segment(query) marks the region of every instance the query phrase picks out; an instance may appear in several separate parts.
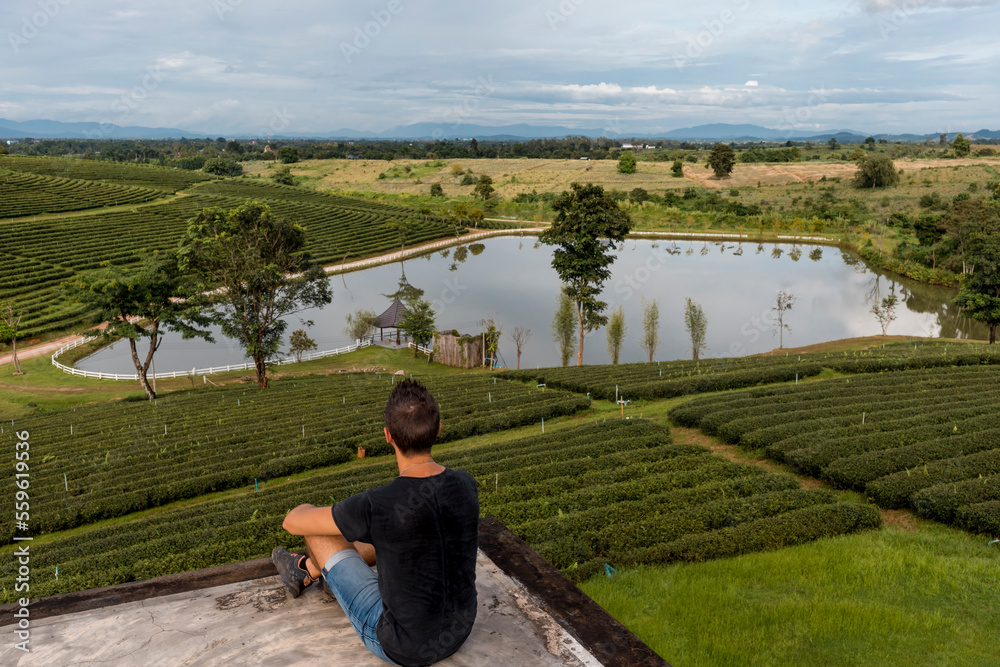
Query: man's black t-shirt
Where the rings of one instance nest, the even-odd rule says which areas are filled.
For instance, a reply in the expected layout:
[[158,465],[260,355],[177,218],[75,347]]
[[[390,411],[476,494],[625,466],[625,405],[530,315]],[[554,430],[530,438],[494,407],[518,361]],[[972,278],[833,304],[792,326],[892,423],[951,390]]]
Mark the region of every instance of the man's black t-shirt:
[[378,641],[393,660],[405,666],[427,665],[447,657],[458,649],[471,632],[477,609],[475,570],[478,542],[478,495],[476,481],[465,472],[447,469],[439,474],[427,477],[398,477],[388,485],[354,495],[332,507],[334,519],[346,540],[371,543],[375,547],[383,612],[377,630]]

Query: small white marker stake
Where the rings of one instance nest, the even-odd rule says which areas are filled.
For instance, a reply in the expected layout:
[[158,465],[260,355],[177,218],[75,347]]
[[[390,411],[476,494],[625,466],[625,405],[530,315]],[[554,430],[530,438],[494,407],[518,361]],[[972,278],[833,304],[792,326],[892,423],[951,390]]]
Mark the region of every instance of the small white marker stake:
[[66,474],[64,472],[64,481],[65,489],[68,493],[68,479]]

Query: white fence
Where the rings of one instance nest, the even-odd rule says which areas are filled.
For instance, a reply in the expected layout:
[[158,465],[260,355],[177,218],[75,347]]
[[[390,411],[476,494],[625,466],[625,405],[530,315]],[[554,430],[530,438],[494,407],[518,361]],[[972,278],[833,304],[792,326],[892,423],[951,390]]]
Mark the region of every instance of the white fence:
[[432,354],[432,349],[421,346],[411,342],[407,345],[411,349],[416,348],[420,352],[428,355],[428,356]]
[[[51,363],[64,372],[76,376],[99,379],[112,380],[125,380],[138,381],[138,374],[119,374],[85,371],[67,366],[57,361],[57,357],[70,350],[92,341],[98,337],[86,337],[60,348],[51,356]],[[252,361],[247,363],[198,369],[194,368],[188,371],[177,371],[164,373],[148,374],[148,379],[159,379],[183,377],[190,377],[242,370],[247,370],[255,368]],[[359,343],[332,350],[307,353],[301,355],[301,361],[309,361],[351,352],[373,345],[369,339]],[[267,361],[269,365],[280,365],[294,363],[300,361],[293,357],[286,357]]]

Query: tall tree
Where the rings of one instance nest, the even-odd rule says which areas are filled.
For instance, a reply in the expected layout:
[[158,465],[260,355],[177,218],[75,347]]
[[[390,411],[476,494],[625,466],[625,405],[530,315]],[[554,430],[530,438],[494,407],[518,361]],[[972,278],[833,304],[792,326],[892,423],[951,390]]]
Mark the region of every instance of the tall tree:
[[294,355],[296,362],[301,362],[302,354],[308,351],[317,349],[317,345],[315,341],[309,337],[305,329],[298,329],[289,336],[289,354]]
[[531,336],[531,330],[523,327],[515,327],[511,336],[516,346],[517,366],[518,370],[520,367],[520,360],[523,348]]
[[618,167],[618,172],[624,174],[634,174],[637,170],[637,161],[632,151],[626,149],[619,158]]
[[965,157],[969,155],[971,151],[971,142],[965,137],[963,133],[958,133],[953,143],[951,144],[956,157]]
[[396,233],[399,239],[401,246],[401,254],[405,249],[405,243],[408,237],[412,235],[417,226],[417,221],[409,216],[404,218],[395,218],[385,223],[385,227]]
[[894,291],[887,296],[880,300],[882,301],[873,304],[870,311],[876,318],[881,328],[883,337],[887,336],[887,330],[892,321],[896,320],[895,309],[898,303],[898,298]]
[[[433,338],[435,325],[434,312],[430,302],[422,299],[416,299],[408,303],[405,317],[399,324],[400,329],[413,339],[415,344],[414,351],[414,357],[418,356],[417,346],[427,346]],[[428,364],[432,358],[429,354]]]
[[[192,300],[191,283],[178,268],[176,255],[152,255],[137,267],[108,266],[99,270],[80,274],[62,284],[69,298],[96,312],[96,317],[107,324],[100,335],[107,339],[123,337],[128,340],[132,359],[142,389],[149,398],[156,398],[156,393],[148,380],[148,373],[166,332],[171,329],[179,331],[183,338],[200,337],[211,341],[212,337],[205,328],[209,323],[209,317],[200,311]],[[149,339],[144,360],[139,357],[138,344],[144,338]]]
[[577,365],[583,365],[584,338],[587,334],[608,322],[602,313],[608,305],[597,298],[601,291],[601,286],[611,275],[610,266],[616,257],[611,252],[616,244],[623,241],[631,228],[631,218],[600,186],[591,184],[584,186],[575,183],[553,203],[553,209],[558,212],[554,223],[539,237],[543,243],[555,246],[552,263],[563,284],[563,289],[576,305],[578,340]]
[[321,267],[312,265],[306,247],[306,229],[300,225],[274,215],[266,204],[251,201],[228,211],[208,207],[190,221],[179,251],[180,268],[196,274],[204,291],[203,301],[213,321],[220,325],[224,334],[240,343],[254,362],[258,387],[268,387],[267,361],[277,353],[287,324],[283,317],[314,307],[320,308],[332,302],[332,294],[327,277]]
[[989,344],[995,343],[997,326],[1000,322],[1000,235],[982,233],[974,236],[970,242],[970,257],[974,263],[974,268],[970,274],[962,276],[960,292],[954,300],[955,304],[964,310],[970,317],[987,325],[989,329]]
[[791,327],[785,322],[785,318],[787,311],[791,310],[796,298],[793,294],[780,290],[777,295],[775,305],[771,310],[775,313],[776,319],[776,325],[773,333],[779,334],[779,349],[783,347],[783,334],[786,329],[791,334]]
[[899,184],[899,174],[891,157],[884,154],[867,154],[857,160],[857,170],[855,174],[853,183],[856,188],[863,188],[889,187]]
[[732,147],[724,143],[717,143],[712,149],[707,158],[707,163],[712,169],[717,178],[722,178],[727,177],[732,173],[736,160],[735,152]]
[[649,362],[653,361],[654,355],[659,343],[659,310],[658,305],[655,299],[647,303],[644,297],[642,297],[641,304],[643,335],[640,345],[647,353]]
[[568,366],[572,354],[577,318],[573,301],[563,290],[559,295],[558,305],[552,323],[553,337],[559,349],[562,367]]
[[9,342],[12,347],[12,363],[14,370],[14,375],[23,375],[18,359],[16,346],[17,338],[21,336],[20,325],[23,315],[20,310],[16,309],[12,302],[0,302],[0,343]]
[[352,340],[359,341],[368,337],[374,333],[378,319],[377,314],[372,311],[360,309],[353,313],[349,313],[346,317],[346,325],[344,331]]
[[707,348],[706,342],[707,324],[707,319],[700,305],[696,303],[690,298],[686,296],[685,303],[685,328],[690,337],[693,360],[698,360],[701,352]]
[[492,178],[485,174],[480,176],[479,180],[474,189],[475,194],[485,201],[489,199],[489,197],[493,195],[494,191]]
[[609,319],[606,332],[608,345],[608,352],[614,365],[619,364],[620,351],[627,332],[627,326],[623,307],[620,306],[612,312]]

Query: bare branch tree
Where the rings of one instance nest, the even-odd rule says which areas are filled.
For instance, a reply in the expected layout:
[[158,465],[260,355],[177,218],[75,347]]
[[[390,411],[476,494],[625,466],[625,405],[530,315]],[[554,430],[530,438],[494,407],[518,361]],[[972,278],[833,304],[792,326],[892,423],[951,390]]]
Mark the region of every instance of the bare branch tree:
[[782,289],[778,294],[775,305],[771,310],[777,314],[777,325],[773,333],[779,334],[779,349],[783,347],[783,334],[786,329],[791,334],[791,327],[783,321],[787,311],[791,310],[796,298],[793,294],[784,292]]
[[515,327],[511,336],[516,346],[517,364],[517,369],[520,369],[520,360],[523,347],[531,337],[531,330],[523,327]]

